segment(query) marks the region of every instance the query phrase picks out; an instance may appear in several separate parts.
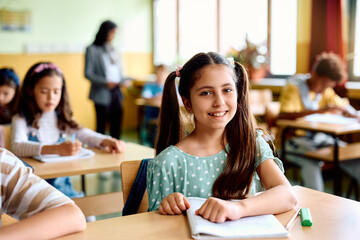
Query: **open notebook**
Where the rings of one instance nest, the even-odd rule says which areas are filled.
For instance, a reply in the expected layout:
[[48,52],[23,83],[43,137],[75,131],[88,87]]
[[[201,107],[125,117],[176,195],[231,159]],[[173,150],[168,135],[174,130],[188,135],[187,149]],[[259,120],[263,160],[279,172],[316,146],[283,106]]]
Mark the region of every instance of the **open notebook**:
[[338,124],[354,124],[358,123],[358,120],[354,118],[345,117],[341,115],[331,114],[312,114],[305,117],[303,118],[308,121],[325,123]]
[[91,150],[84,148],[82,148],[76,155],[70,156],[61,156],[57,154],[48,154],[36,156],[32,157],[35,159],[44,162],[52,162],[67,161],[74,160],[78,159],[89,158],[95,155],[95,153]]
[[200,208],[202,204],[206,201],[206,199],[189,197],[188,199],[191,205],[191,208],[187,210],[187,215],[193,239],[196,239],[240,238],[265,238],[286,237],[290,235],[284,227],[277,219],[274,215],[262,215],[250,217],[245,217],[238,220],[231,221],[227,221],[223,223],[213,223],[195,214],[195,211]]

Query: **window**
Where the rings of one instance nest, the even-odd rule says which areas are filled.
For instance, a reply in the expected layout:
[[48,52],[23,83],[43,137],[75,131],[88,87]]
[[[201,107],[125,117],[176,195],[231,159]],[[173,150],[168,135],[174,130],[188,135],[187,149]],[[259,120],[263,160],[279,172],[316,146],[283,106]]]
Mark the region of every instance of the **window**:
[[220,3],[220,43],[219,53],[225,54],[232,47],[238,50],[245,47],[245,35],[252,43],[259,44],[267,41],[267,28],[268,22],[267,20],[268,16],[267,12],[268,12],[267,0],[254,0],[250,1],[246,0],[222,0]]
[[297,37],[296,35],[297,4],[297,0],[272,0],[271,13],[271,39],[270,50],[271,48],[270,63],[271,73],[275,75],[293,75],[296,71],[296,41]]
[[349,4],[353,4],[357,6],[353,8],[350,7],[350,13],[351,19],[350,23],[356,23],[351,26],[350,49],[349,49],[352,54],[348,55],[349,61],[350,78],[358,80],[360,79],[360,0],[355,0],[357,1],[353,1]]
[[211,51],[215,51],[225,55],[233,48],[240,50],[245,46],[245,40],[247,36],[249,41],[257,45],[265,43],[271,49],[270,60],[270,70],[272,75],[287,75],[294,74],[296,70],[296,22],[297,0],[194,0],[154,0],[154,60],[155,64],[164,63],[170,65],[175,65],[179,63],[183,63],[196,53],[202,51],[206,52]]

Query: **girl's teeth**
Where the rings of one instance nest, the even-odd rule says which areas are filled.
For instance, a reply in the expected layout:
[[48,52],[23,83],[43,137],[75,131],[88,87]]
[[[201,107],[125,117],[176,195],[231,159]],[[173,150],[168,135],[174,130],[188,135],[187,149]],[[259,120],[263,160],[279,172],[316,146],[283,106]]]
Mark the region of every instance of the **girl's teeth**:
[[210,115],[212,115],[218,117],[226,115],[225,114],[225,112],[221,112],[223,113],[214,113]]

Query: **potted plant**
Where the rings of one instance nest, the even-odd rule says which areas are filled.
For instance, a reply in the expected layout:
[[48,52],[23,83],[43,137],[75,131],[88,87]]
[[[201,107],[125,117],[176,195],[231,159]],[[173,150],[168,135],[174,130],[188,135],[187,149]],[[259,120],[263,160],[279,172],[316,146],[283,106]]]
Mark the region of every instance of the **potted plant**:
[[245,47],[239,50],[235,49],[236,48],[231,48],[227,56],[233,57],[235,61],[240,63],[245,66],[248,72],[249,78],[252,82],[257,82],[266,76],[266,74],[268,71],[268,64],[269,60],[268,55],[267,46],[266,42],[257,45],[249,41],[248,37],[246,35],[245,43],[246,43]]

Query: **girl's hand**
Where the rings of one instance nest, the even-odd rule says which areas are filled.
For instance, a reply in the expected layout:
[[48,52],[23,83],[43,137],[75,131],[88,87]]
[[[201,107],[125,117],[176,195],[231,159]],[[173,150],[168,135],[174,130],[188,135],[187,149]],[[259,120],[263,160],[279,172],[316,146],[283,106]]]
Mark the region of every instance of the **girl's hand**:
[[108,138],[110,139],[104,139],[101,144],[107,152],[114,153],[119,153],[124,151],[125,149],[125,143],[123,141],[112,138]]
[[57,146],[57,151],[59,155],[63,156],[67,156],[76,155],[82,148],[82,144],[80,141],[76,140],[73,142],[67,141],[62,143],[58,145]]
[[190,204],[184,195],[180,193],[172,193],[163,199],[161,203],[159,208],[159,212],[164,215],[177,215],[182,214],[182,212],[189,208],[190,208]]
[[225,222],[227,219],[234,220],[238,219],[242,217],[241,212],[242,205],[238,202],[227,201],[216,198],[210,197],[205,202],[199,209],[195,211],[195,214],[199,215],[208,220],[212,222]]
[[318,110],[319,113],[326,113],[328,112],[332,114],[341,114],[343,111],[344,110],[340,107],[334,106],[336,105],[329,104],[329,105],[325,107]]

